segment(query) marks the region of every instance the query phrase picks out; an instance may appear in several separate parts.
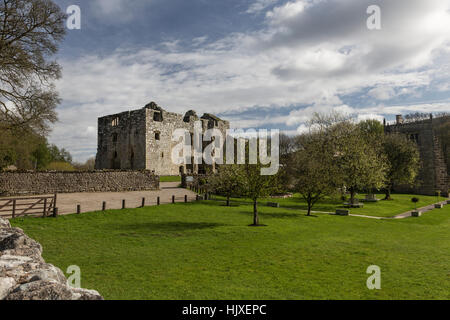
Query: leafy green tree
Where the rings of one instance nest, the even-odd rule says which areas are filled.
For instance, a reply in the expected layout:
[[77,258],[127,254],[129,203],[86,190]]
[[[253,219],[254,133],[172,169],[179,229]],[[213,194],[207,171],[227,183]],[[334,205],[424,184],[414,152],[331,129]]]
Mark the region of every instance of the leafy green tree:
[[17,129],[13,130],[0,130],[1,137],[0,142],[0,149],[3,150],[3,154],[4,156],[6,151],[6,157],[8,161],[7,165],[15,165],[19,169],[34,169],[36,160],[33,156],[33,153],[39,144],[46,143],[45,138],[42,137],[29,130]]
[[362,190],[382,189],[385,185],[386,179],[386,173],[388,169],[388,163],[386,158],[377,147],[366,141],[362,136],[363,134],[358,126],[350,122],[346,121],[337,124],[330,129],[330,134],[334,136],[336,143],[335,157],[343,184],[350,193],[350,202],[354,205],[356,192]]
[[387,171],[387,182],[385,190],[385,200],[391,199],[391,192],[395,184],[408,184],[410,185],[414,183],[417,177],[420,167],[420,154],[417,145],[412,141],[408,139],[403,135],[396,134],[385,135],[383,143],[384,153],[386,156],[389,163],[389,168]]
[[239,165],[222,165],[218,167],[217,173],[211,176],[208,181],[212,190],[226,197],[226,205],[230,207],[230,200],[231,196],[236,195],[240,193],[243,187],[244,175],[243,167]]
[[42,170],[46,168],[50,164],[52,160],[52,156],[46,143],[42,143],[38,144],[35,150],[32,154],[32,158],[35,165],[35,169],[38,170]]
[[52,161],[57,162],[63,162],[72,163],[72,157],[70,153],[65,149],[64,148],[60,149],[55,145],[51,145],[50,147],[49,145],[49,151],[51,154]]
[[312,209],[317,202],[326,196],[330,195],[336,191],[338,182],[336,179],[338,176],[336,172],[337,168],[333,162],[334,158],[333,147],[327,139],[327,135],[320,133],[313,133],[301,136],[301,150],[296,152],[292,166],[292,171],[295,182],[295,190],[301,195],[308,205],[307,212],[307,216],[310,216]]
[[355,196],[357,191],[377,189],[384,187],[386,180],[386,172],[388,169],[388,163],[386,157],[381,151],[377,142],[369,138],[374,134],[380,131],[380,126],[373,121],[367,121],[362,124],[355,124],[352,118],[335,112],[330,114],[315,114],[309,124],[319,132],[326,135],[328,140],[333,147],[333,166],[336,166],[334,180],[339,182],[341,186],[346,188],[350,194],[350,202],[355,204]]
[[289,136],[284,134],[280,134],[279,139],[280,164],[280,168],[278,173],[278,177],[280,182],[280,186],[284,192],[291,191],[293,190],[295,182],[295,176],[293,171],[295,162],[296,153],[298,150],[299,145],[298,141],[300,136]]
[[15,151],[12,147],[4,146],[0,146],[0,170],[8,166],[15,164],[17,157],[17,155]]
[[258,164],[249,164],[248,162],[244,166],[244,193],[247,197],[251,199],[253,203],[253,222],[252,226],[259,226],[258,201],[260,199],[271,195],[279,190],[278,179],[277,175],[262,175],[260,170],[264,167],[258,160]]
[[358,126],[361,132],[364,139],[366,139],[367,143],[371,143],[373,145],[380,143],[380,145],[384,136],[384,128],[383,124],[379,121],[374,119],[368,119],[358,123]]

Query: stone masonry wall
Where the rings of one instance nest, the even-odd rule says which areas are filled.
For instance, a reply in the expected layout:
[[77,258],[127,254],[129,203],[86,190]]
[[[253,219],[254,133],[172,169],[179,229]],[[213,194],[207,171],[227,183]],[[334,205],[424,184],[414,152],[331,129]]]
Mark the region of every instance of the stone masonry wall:
[[184,172],[197,172],[201,170],[200,166],[190,165],[179,165],[172,162],[172,150],[180,142],[172,141],[172,134],[177,129],[185,129],[193,135],[195,122],[200,120],[203,132],[211,128],[216,128],[221,131],[224,137],[229,126],[229,122],[220,119],[210,114],[205,114],[200,118],[192,109],[184,115],[166,111],[153,102],[140,109],[107,116],[98,119],[98,147],[96,159],[96,169],[144,169],[152,171],[159,175],[178,175]]
[[130,111],[104,117],[98,119],[98,147],[96,161],[96,169],[126,169],[139,170],[146,169],[146,155],[145,151],[146,147],[146,109],[139,109],[141,110]]
[[440,190],[443,195],[447,195],[450,185],[449,173],[447,170],[447,163],[450,159],[446,159],[443,148],[445,141],[440,141],[437,130],[444,122],[450,122],[450,117],[443,117],[402,124],[390,125],[385,128],[386,133],[397,133],[404,134],[409,138],[417,141],[421,159],[421,167],[418,178],[414,186],[400,185],[394,186],[395,192],[410,193],[415,193],[427,195],[435,195],[436,190]]
[[9,222],[0,218],[0,300],[103,300],[102,296],[95,290],[91,290],[72,288],[67,284],[67,280],[62,271],[58,268],[50,264],[46,263],[42,257],[42,246],[24,233],[22,229],[18,228],[12,228]]
[[109,192],[140,191],[155,190],[159,189],[159,177],[148,171],[93,171],[91,172],[8,172],[0,173],[0,196],[7,196],[34,195],[42,194],[65,193],[90,192]]

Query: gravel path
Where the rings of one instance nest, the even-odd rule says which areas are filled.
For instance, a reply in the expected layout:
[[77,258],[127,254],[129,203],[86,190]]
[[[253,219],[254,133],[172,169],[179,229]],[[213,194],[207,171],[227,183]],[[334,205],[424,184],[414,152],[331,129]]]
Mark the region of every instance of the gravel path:
[[122,209],[122,200],[126,200],[126,208],[136,208],[141,206],[142,202],[142,198],[146,198],[145,205],[148,206],[152,206],[157,204],[157,197],[160,197],[161,204],[170,203],[172,202],[172,196],[175,195],[177,202],[183,202],[185,195],[188,195],[188,201],[194,201],[197,194],[187,189],[179,188],[179,182],[161,182],[160,185],[161,190],[157,191],[146,191],[93,193],[76,193],[64,194],[62,193],[57,195],[57,205],[60,215],[76,213],[78,203],[81,207],[81,212],[89,212],[101,210],[103,201],[106,201],[106,209]]

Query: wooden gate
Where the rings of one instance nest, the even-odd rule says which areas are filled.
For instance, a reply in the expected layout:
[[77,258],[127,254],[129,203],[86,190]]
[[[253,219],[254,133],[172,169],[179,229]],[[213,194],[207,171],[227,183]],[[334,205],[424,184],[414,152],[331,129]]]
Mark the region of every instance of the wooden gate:
[[39,216],[46,217],[52,215],[53,211],[56,206],[57,194],[53,194],[55,195],[49,196],[30,197],[22,198],[0,198],[0,217],[5,218],[13,218],[25,216]]

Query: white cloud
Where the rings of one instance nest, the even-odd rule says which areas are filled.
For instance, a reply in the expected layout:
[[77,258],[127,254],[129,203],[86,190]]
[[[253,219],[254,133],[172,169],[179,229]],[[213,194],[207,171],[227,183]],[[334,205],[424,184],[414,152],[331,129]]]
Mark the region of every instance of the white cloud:
[[277,0],[255,0],[250,6],[246,12],[246,13],[253,14],[257,14],[263,11],[268,7],[279,1]]
[[[372,88],[367,96],[369,107],[378,100],[386,101],[397,95],[410,96],[417,93],[419,88],[435,87],[448,90],[444,80],[448,79],[449,58],[450,28],[449,2],[438,0],[379,1],[382,11],[382,31],[368,31],[365,23],[368,0],[318,1],[298,0],[277,6],[267,13],[265,29],[251,33],[236,33],[206,45],[204,36],[193,41],[198,47],[192,50],[184,50],[176,40],[166,43],[165,52],[153,48],[118,50],[107,56],[88,55],[75,60],[63,61],[64,77],[57,85],[64,102],[59,112],[62,121],[56,128],[52,138],[85,158],[88,149],[94,154],[96,142],[92,130],[88,139],[76,133],[96,126],[96,118],[103,115],[138,108],[153,100],[169,110],[180,113],[194,108],[200,112],[221,113],[256,106],[272,107],[275,115],[270,118],[236,120],[235,127],[258,126],[274,120],[289,126],[301,125],[316,111],[326,112],[332,110],[378,117],[382,114],[400,113],[416,107],[388,107],[380,106],[357,109],[340,101],[339,96],[360,93],[365,89]],[[111,2],[96,0],[104,12],[117,13],[123,8],[123,1],[115,0]],[[276,107],[309,105],[309,107],[294,111],[287,117],[276,117]],[[421,104],[422,111],[442,108],[439,104]]]
[[395,90],[391,87],[385,87],[381,86],[371,89],[368,93],[368,95],[378,100],[388,100],[395,96],[396,96],[396,94]]
[[122,11],[124,8],[127,2],[126,0],[94,0],[95,5],[100,9],[102,14],[106,14],[108,15],[112,14],[116,14]]
[[135,0],[131,1],[125,0],[93,0],[89,2],[90,6],[90,10],[97,19],[101,19],[102,22],[112,24],[130,22],[134,18],[136,14],[142,6],[149,3],[152,0]]

